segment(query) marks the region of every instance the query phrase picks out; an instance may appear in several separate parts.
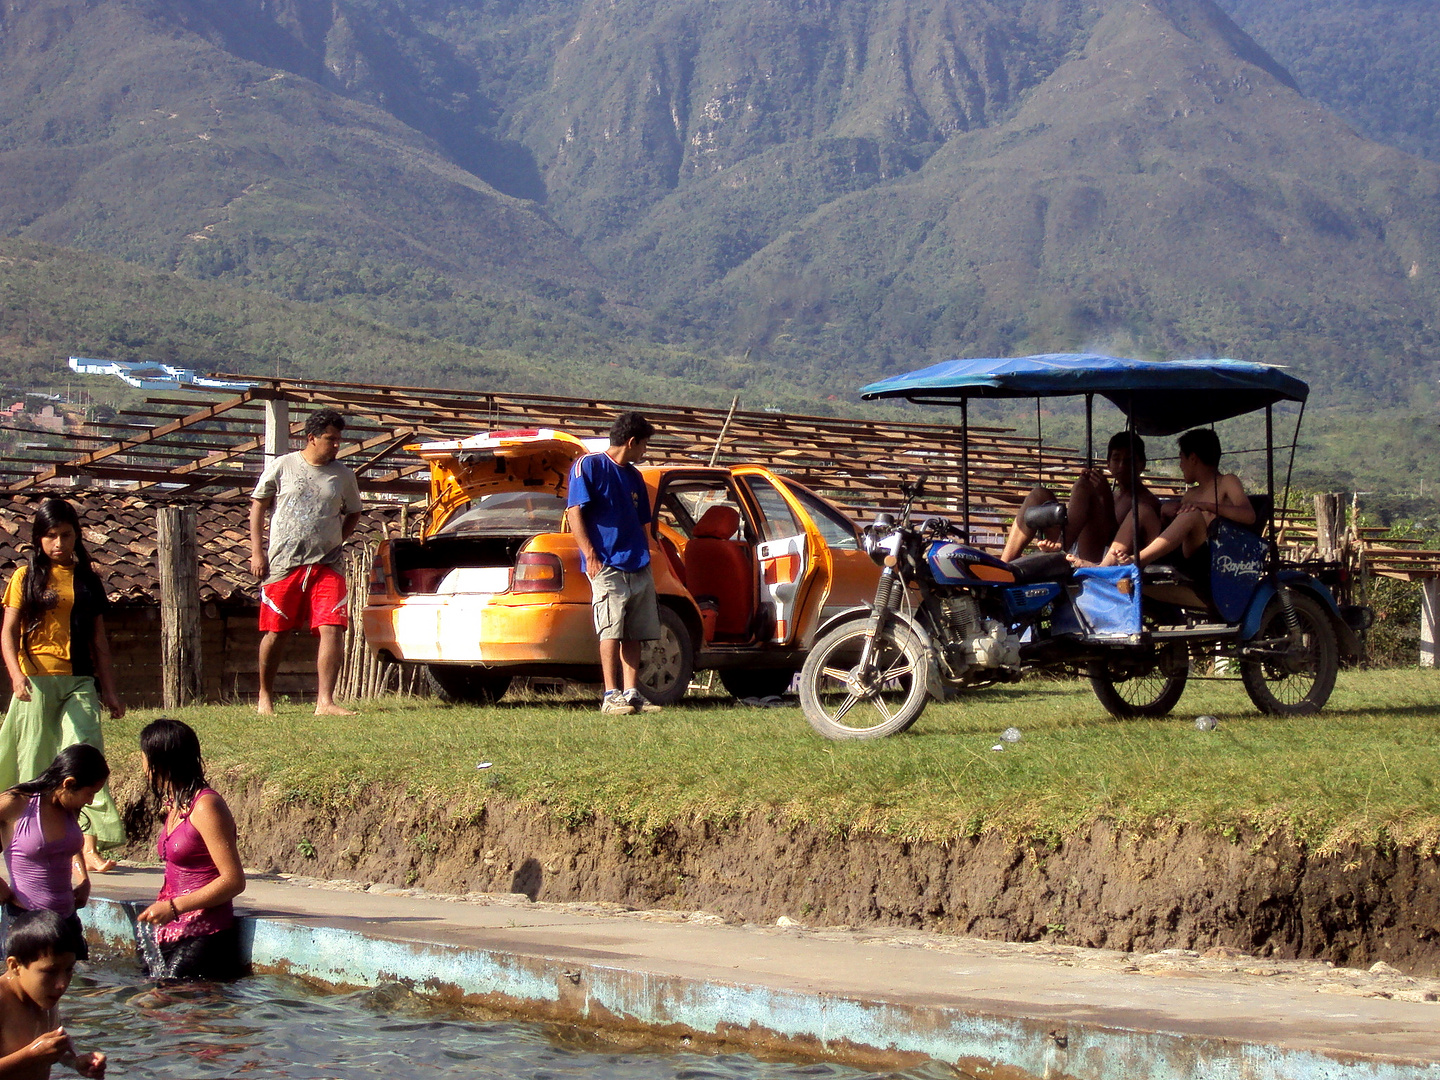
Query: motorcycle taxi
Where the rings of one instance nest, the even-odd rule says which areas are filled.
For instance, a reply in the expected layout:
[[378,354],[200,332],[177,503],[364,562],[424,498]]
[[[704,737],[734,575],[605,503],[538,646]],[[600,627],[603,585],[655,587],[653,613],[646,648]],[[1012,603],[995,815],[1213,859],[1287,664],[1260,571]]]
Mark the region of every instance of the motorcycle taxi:
[[[801,705],[812,728],[832,739],[875,738],[903,731],[916,721],[930,697],[943,700],[966,688],[1016,680],[1028,671],[1085,673],[1103,707],[1116,717],[1166,716],[1182,696],[1192,668],[1222,659],[1237,668],[1250,699],[1262,712],[1300,716],[1321,710],[1330,696],[1341,660],[1359,659],[1358,632],[1369,622],[1366,609],[1340,606],[1326,583],[1282,557],[1275,539],[1275,405],[1285,401],[1301,405],[1289,449],[1291,464],[1308,386],[1279,368],[1234,360],[1151,362],[1084,354],[1049,354],[1022,358],[953,360],[869,384],[860,391],[865,399],[902,398],[922,404],[958,404],[961,410],[962,524],[936,517],[914,525],[910,509],[923,488],[923,478],[901,485],[906,501],[898,519],[883,515],[864,531],[865,547],[883,568],[873,604],[838,614],[820,628],[800,680]],[[1171,565],[1072,568],[1063,556],[1029,556],[1007,564],[971,544],[968,405],[972,398],[1082,396],[1086,405],[1087,456],[1093,460],[1093,405],[1097,394],[1124,412],[1128,428],[1143,436],[1162,436],[1264,410],[1266,435],[1266,493],[1251,496],[1257,519],[1249,529],[1219,518],[1210,526],[1208,581],[1194,580]]]

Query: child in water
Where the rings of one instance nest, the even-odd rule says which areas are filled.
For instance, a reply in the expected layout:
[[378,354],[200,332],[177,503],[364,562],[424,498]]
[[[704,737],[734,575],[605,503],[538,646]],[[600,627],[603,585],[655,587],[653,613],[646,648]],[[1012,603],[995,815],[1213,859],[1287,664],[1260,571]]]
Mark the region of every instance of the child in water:
[[[49,497],[36,506],[32,522],[32,547],[27,564],[14,572],[5,591],[0,646],[14,694],[0,733],[0,792],[41,775],[63,747],[85,742],[104,752],[100,713],[102,704],[114,719],[123,716],[126,708],[117,693],[103,617],[108,602],[104,586],[92,566],[74,506],[62,499]],[[99,855],[96,848],[125,842],[123,826],[109,791],[103,788],[86,815],[84,857],[89,870],[103,872],[114,865]]]
[[6,948],[6,969],[0,977],[0,1080],[44,1080],[50,1076],[50,1066],[57,1062],[68,1064],[83,1077],[104,1078],[107,1056],[98,1052],[77,1054],[57,1015],[58,1002],[68,988],[76,961],[77,944],[72,931],[59,915],[49,910],[30,913],[12,928]]
[[157,847],[165,866],[164,882],[156,901],[137,916],[139,921],[152,924],[165,970],[149,972],[155,978],[230,980],[244,975],[245,968],[232,901],[245,890],[246,880],[238,852],[236,826],[225,800],[207,784],[198,736],[187,724],[170,718],[159,718],[145,727],[140,734],[143,767],[153,793],[165,813]]
[[3,845],[9,882],[0,880],[0,899],[4,904],[7,924],[21,918],[31,911],[48,909],[62,916],[75,934],[78,960],[88,959],[77,909],[87,902],[91,884],[82,860],[72,878],[72,859],[82,850],[81,814],[107,781],[110,770],[102,752],[82,742],[64,749],[40,777],[0,794],[0,841]]

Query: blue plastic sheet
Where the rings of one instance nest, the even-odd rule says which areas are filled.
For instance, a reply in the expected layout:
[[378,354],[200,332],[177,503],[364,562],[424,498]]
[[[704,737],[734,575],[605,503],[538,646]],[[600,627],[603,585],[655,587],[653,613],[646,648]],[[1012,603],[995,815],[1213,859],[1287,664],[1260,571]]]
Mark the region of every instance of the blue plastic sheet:
[[1279,401],[1303,402],[1308,397],[1308,385],[1277,367],[1227,359],[1162,361],[1145,361],[1091,354],[1040,354],[1026,357],[953,359],[866,385],[859,392],[867,399],[898,397],[934,402],[970,397],[1051,397],[1093,393],[1106,398],[1131,417],[1136,428],[1143,435],[1166,435],[1251,412]]
[[1092,637],[1106,639],[1129,639],[1141,634],[1140,571],[1135,565],[1111,567],[1080,568],[1075,571],[1073,581],[1081,586],[1074,604],[1084,630]]

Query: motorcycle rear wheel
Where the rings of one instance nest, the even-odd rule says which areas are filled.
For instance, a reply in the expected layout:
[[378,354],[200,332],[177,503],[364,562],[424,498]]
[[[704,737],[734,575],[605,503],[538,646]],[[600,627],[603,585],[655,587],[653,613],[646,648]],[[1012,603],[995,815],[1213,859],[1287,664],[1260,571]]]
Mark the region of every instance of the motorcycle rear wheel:
[[1176,642],[1154,649],[1147,666],[1132,667],[1123,661],[1097,661],[1090,666],[1088,674],[1092,688],[1101,705],[1114,717],[1124,719],[1140,717],[1155,718],[1167,716],[1182,697],[1188,678],[1188,651],[1183,643]]
[[1268,603],[1262,616],[1260,631],[1247,645],[1253,648],[1269,643],[1272,648],[1271,654],[1263,657],[1251,656],[1241,660],[1242,681],[1251,700],[1260,711],[1267,714],[1298,716],[1315,714],[1326,704],[1335,684],[1339,664],[1338,643],[1327,614],[1315,600],[1301,593],[1291,592],[1291,600],[1297,623],[1297,635],[1292,639],[1281,599],[1277,596]]
[[919,639],[902,623],[892,623],[878,632],[867,670],[859,670],[859,662],[868,634],[868,619],[845,623],[825,635],[812,648],[800,675],[800,701],[807,720],[818,733],[832,740],[877,738],[896,734],[909,728],[925,709],[928,686],[924,649]]

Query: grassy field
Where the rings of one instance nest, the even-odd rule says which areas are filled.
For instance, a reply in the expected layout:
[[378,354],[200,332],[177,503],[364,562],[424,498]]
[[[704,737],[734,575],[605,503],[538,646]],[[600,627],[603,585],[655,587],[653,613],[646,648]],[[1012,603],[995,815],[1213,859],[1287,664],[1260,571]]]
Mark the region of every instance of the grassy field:
[[[698,818],[719,822],[758,811],[843,832],[869,828],[904,838],[942,839],[996,829],[1014,838],[1054,840],[1103,817],[1143,831],[1191,822],[1231,836],[1242,828],[1286,828],[1320,850],[1353,840],[1440,849],[1440,672],[1410,669],[1342,673],[1329,709],[1320,717],[1286,720],[1256,714],[1237,682],[1193,681],[1174,716],[1164,721],[1117,721],[1104,714],[1084,683],[1039,681],[973,693],[959,703],[930,707],[906,735],[868,743],[834,744],[813,735],[798,708],[745,708],[721,697],[702,697],[651,717],[601,718],[593,700],[529,699],[482,709],[394,699],[369,702],[355,718],[318,718],[298,702],[265,719],[243,706],[200,707],[179,714],[199,730],[217,783],[262,777],[275,798],[345,806],[379,786],[434,800],[465,818],[492,793],[542,804],[567,821],[602,813],[647,830]],[[117,770],[135,768],[135,734],[156,712],[139,711],[107,726],[110,755]],[[1192,719],[1206,712],[1221,718],[1216,731],[1197,731]],[[995,752],[1001,730],[1019,726],[1022,740]]]

